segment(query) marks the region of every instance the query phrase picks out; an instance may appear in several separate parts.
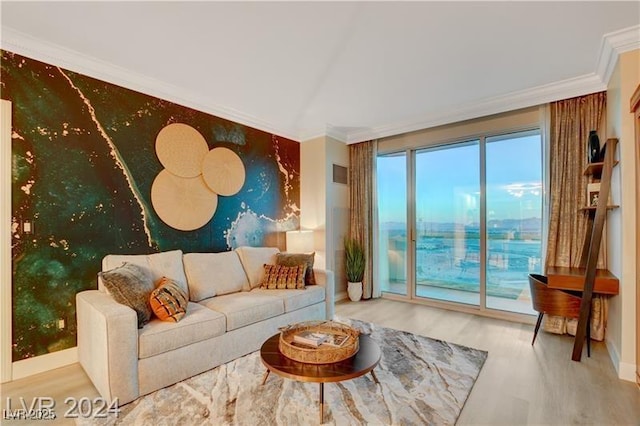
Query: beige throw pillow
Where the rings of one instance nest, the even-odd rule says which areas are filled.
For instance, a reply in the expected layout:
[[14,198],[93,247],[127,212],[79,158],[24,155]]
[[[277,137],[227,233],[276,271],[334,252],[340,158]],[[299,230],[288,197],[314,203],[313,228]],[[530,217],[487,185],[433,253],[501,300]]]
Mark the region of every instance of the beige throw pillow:
[[238,255],[234,250],[230,252],[210,253],[191,253],[185,254],[183,260],[184,268],[189,284],[189,292],[191,301],[198,302],[211,297],[242,291],[245,286],[249,286],[248,280]]
[[254,247],[244,246],[236,249],[235,251],[238,255],[242,264],[243,268],[246,273],[249,282],[243,288],[244,291],[249,291],[254,288],[260,287],[264,279],[264,273],[263,264],[275,264],[275,256],[280,250],[276,247]]

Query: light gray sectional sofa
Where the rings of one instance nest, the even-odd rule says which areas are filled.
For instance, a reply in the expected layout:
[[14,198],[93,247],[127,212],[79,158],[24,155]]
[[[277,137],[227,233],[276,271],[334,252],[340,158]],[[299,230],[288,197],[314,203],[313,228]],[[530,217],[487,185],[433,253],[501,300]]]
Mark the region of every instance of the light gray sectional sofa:
[[102,270],[106,271],[120,266],[125,262],[133,263],[150,271],[155,281],[164,276],[179,282],[188,293],[189,301],[186,316],[177,323],[153,319],[142,328],[137,329],[137,316],[133,309],[115,301],[98,278],[98,290],[83,291],[77,294],[78,355],[80,363],[103,398],[112,402],[116,397],[120,405],[130,402],[138,397],[175,383],[257,350],[267,338],[276,333],[281,326],[302,321],[333,318],[334,306],[334,278],[332,272],[314,269],[318,285],[308,286],[304,289],[284,290],[259,289],[265,264],[274,264],[277,248],[242,247],[230,252],[184,254],[178,250],[145,255],[108,255],[103,259]]

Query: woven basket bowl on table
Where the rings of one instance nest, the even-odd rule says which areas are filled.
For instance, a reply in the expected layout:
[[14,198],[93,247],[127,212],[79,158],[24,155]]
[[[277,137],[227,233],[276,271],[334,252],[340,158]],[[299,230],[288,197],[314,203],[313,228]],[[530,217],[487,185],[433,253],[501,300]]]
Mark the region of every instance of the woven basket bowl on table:
[[[344,324],[332,321],[308,321],[289,326],[281,330],[279,342],[279,346],[280,352],[288,358],[300,362],[314,364],[325,364],[338,362],[350,358],[358,352],[359,346],[359,331]],[[339,347],[335,347],[327,345],[321,345],[317,348],[298,346],[293,342],[296,334],[305,331],[325,333],[349,336],[344,344]]]

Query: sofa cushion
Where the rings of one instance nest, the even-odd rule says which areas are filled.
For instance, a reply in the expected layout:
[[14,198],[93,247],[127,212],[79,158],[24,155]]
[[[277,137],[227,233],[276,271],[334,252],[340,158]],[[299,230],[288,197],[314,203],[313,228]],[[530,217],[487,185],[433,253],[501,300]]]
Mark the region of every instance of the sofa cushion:
[[305,285],[316,285],[315,275],[313,269],[314,264],[315,252],[307,254],[305,253],[280,253],[276,254],[276,264],[279,265],[289,266],[306,265],[305,280]]
[[156,284],[156,288],[152,291],[149,299],[149,303],[153,312],[158,319],[165,321],[179,322],[184,317],[188,303],[188,297],[185,292],[178,283],[171,279],[164,277]]
[[213,253],[190,253],[184,255],[184,266],[190,290],[190,300],[197,302],[218,295],[222,295],[242,291],[244,287],[248,285],[247,277],[241,263],[237,253],[233,251],[229,252]]
[[306,269],[306,265],[289,266],[264,264],[264,277],[260,288],[267,289],[302,289],[306,286],[304,281]]
[[264,264],[275,264],[275,257],[278,252],[279,254],[279,249],[274,247],[240,247],[236,249],[249,281],[243,290],[247,291],[260,286],[263,280],[264,274]]
[[282,298],[266,294],[242,292],[218,296],[199,302],[208,308],[221,313],[226,316],[227,331],[229,331],[270,318],[280,315],[284,313],[284,304]]
[[226,326],[225,315],[206,308],[196,303],[188,303],[187,312],[183,319],[177,323],[163,321],[155,319],[148,323],[143,329],[139,330],[139,349],[138,358],[143,359],[224,334]]
[[120,266],[107,271],[100,272],[98,276],[112,296],[115,301],[131,308],[136,312],[138,328],[142,328],[150,320],[152,313],[151,307],[149,303],[149,296],[154,289],[154,285],[149,272],[146,268],[126,262]]
[[283,300],[285,312],[291,312],[321,302],[325,299],[325,287],[318,285],[314,285],[312,286],[308,286],[304,289],[286,290],[270,290],[259,288],[252,290],[250,294],[261,294],[278,297]]
[[[188,294],[188,288],[182,260],[183,254],[181,250],[168,251],[144,255],[108,255],[103,258],[102,267],[103,272],[120,266],[125,262],[137,265],[146,268],[151,274],[151,278],[154,283],[164,276],[175,280],[183,289]],[[100,290],[104,291],[104,286],[98,278],[98,285]]]

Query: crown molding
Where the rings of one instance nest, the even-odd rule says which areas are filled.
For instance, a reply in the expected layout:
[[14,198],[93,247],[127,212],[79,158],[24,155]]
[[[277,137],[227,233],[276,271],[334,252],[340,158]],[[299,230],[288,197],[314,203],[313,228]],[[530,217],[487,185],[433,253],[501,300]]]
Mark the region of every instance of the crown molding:
[[536,87],[480,101],[474,104],[469,104],[430,115],[426,118],[377,127],[370,130],[363,130],[347,133],[346,142],[350,144],[370,140],[452,123],[546,103],[605,90],[610,79],[620,54],[630,50],[640,49],[640,24],[603,35],[595,73]]
[[82,54],[74,50],[36,38],[7,26],[3,26],[0,47],[5,50],[110,83],[133,90],[222,118],[296,141],[300,141],[298,132],[288,129],[279,129],[270,124],[251,115],[243,113],[234,109],[212,103],[210,98],[201,95],[150,77],[137,73],[100,59]]
[[605,83],[608,83],[610,79],[618,59],[619,55],[625,52],[633,50],[640,49],[640,24],[632,27],[609,33],[604,35],[601,44],[596,70],[596,74],[600,76]]
[[320,136],[327,136],[349,144],[380,138],[518,109],[605,90],[620,54],[640,48],[640,24],[603,35],[595,72],[583,76],[519,91],[444,110],[422,117],[372,128],[345,128],[327,124],[325,129],[289,129],[277,128],[270,123],[234,109],[212,103],[210,99],[159,80],[123,68],[110,63],[49,42],[38,39],[7,26],[3,26],[0,46],[4,49],[114,84],[166,100],[229,120],[297,141],[310,140]]
[[327,125],[326,132],[327,136],[339,141],[344,142],[348,142],[349,132],[347,131],[342,130],[339,128],[331,125]]
[[319,138],[325,138],[329,137],[343,143],[347,143],[348,134],[338,128],[327,125],[324,130],[317,129],[316,131],[302,131],[300,134],[300,143],[313,140]]
[[312,129],[311,128],[307,129],[301,129],[299,132],[299,139],[298,139],[301,143],[319,138],[324,137],[328,135],[328,130],[321,127],[316,127]]
[[479,101],[475,103],[455,107],[433,114],[429,114],[426,118],[377,127],[370,130],[349,133],[347,141],[348,144],[386,137],[438,126],[467,120],[538,105],[550,102],[605,90],[607,85],[593,72],[587,75],[545,85]]

